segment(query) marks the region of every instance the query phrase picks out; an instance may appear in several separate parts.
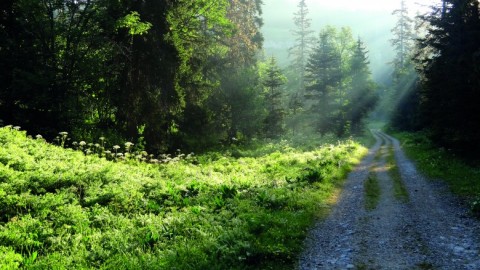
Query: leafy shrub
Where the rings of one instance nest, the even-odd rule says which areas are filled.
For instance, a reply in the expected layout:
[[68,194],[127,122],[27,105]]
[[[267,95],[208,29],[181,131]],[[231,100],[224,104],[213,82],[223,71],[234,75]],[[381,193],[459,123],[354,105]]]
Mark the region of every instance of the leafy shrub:
[[19,254],[14,251],[12,247],[10,247],[0,246],[0,269],[18,269],[23,260],[23,256]]
[[300,181],[305,181],[309,183],[313,183],[321,181],[323,178],[322,174],[317,170],[310,168],[305,168],[303,174],[297,177],[297,180]]

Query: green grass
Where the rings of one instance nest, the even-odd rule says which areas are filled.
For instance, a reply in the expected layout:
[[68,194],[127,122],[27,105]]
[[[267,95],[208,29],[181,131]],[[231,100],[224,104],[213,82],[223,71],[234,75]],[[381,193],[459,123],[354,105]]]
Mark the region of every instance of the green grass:
[[375,209],[378,205],[380,198],[381,192],[377,177],[375,173],[371,171],[368,177],[364,183],[365,197],[365,209],[369,211],[371,211]]
[[315,219],[324,212],[348,172],[367,151],[364,147],[352,141],[344,141],[334,145],[326,145],[311,151],[301,151],[286,144],[272,151],[263,150],[237,158],[231,153],[212,153],[184,159],[172,159],[170,163],[150,164],[133,160],[114,162],[92,155],[85,156],[82,152],[50,145],[41,140],[28,139],[25,133],[8,128],[0,128],[0,269],[262,269],[292,269],[301,250],[304,237]]
[[409,202],[409,195],[401,176],[398,166],[396,164],[393,147],[390,147],[388,151],[387,162],[388,173],[393,181],[393,189],[395,198],[400,201],[405,203]]
[[424,133],[396,133],[395,136],[401,141],[402,147],[410,158],[414,160],[419,170],[431,179],[440,179],[446,182],[454,193],[463,197],[469,202],[474,213],[480,216],[480,165],[476,164],[470,164],[456,156],[452,152],[440,147],[435,146]]

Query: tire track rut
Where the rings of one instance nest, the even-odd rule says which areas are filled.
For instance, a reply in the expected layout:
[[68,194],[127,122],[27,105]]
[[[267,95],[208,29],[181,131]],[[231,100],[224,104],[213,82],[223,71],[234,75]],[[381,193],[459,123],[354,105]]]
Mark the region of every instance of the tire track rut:
[[[397,140],[387,134],[378,131],[373,132],[376,142],[359,166],[349,175],[338,202],[327,219],[317,224],[311,231],[305,242],[305,250],[301,256],[298,266],[299,269],[450,269],[480,269],[479,241],[480,233],[479,222],[468,216],[466,210],[457,204],[455,198],[446,191],[443,185],[429,182],[417,172],[412,162],[406,158]],[[396,162],[401,175],[401,181],[408,193],[408,200],[400,200],[394,196],[394,182],[388,171],[387,157],[393,146]],[[380,198],[377,207],[369,211],[365,209],[365,190],[364,183],[371,172],[375,176],[380,188]]]

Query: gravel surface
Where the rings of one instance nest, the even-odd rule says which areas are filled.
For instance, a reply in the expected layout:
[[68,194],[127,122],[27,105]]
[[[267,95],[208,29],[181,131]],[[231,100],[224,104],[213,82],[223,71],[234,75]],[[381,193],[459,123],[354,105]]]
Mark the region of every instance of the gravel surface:
[[[468,212],[456,198],[448,192],[446,187],[438,182],[428,181],[418,173],[412,162],[406,158],[397,140],[381,132],[374,132],[376,142],[366,157],[349,176],[337,203],[327,219],[316,224],[305,241],[305,248],[298,265],[298,269],[436,269],[469,270],[480,269],[480,222],[468,216]],[[396,162],[400,172],[403,184],[408,191],[408,199],[401,200],[394,196],[392,178],[388,172],[387,159],[389,151],[393,146]],[[364,206],[364,182],[370,173],[374,173],[380,188],[380,199],[377,207],[372,210],[366,210]]]

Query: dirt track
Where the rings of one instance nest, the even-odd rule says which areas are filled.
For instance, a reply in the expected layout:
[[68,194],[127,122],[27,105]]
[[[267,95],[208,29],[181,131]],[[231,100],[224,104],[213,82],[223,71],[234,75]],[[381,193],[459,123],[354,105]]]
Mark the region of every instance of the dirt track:
[[[314,226],[305,243],[306,248],[299,261],[299,269],[473,269],[480,269],[480,223],[469,217],[467,212],[446,189],[443,185],[429,181],[419,174],[411,161],[406,158],[397,140],[381,132],[374,132],[376,142],[365,159],[349,176],[339,199],[328,218]],[[373,175],[380,189],[379,201],[375,208],[367,210],[365,206],[365,190],[364,183],[369,175]],[[400,198],[394,194],[394,179],[389,171],[388,156],[392,148],[401,178],[400,184],[406,189],[406,196]]]

